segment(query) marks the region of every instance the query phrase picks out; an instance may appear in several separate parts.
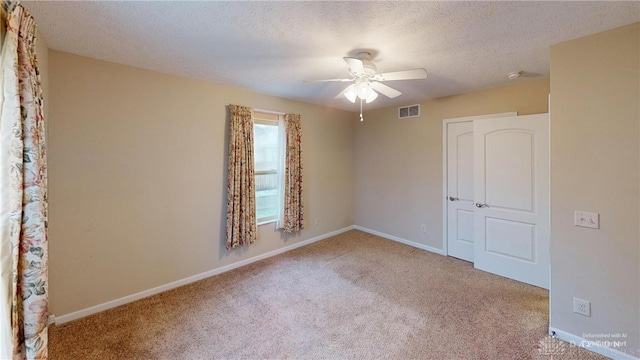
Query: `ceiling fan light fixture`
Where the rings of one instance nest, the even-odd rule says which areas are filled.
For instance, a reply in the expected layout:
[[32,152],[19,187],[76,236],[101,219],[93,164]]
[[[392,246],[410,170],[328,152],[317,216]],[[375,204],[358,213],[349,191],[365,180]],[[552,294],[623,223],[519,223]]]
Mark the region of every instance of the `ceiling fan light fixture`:
[[373,90],[371,88],[368,82],[360,82],[357,86],[357,97],[363,100],[367,99],[371,94]]
[[344,95],[350,102],[355,103],[355,101],[358,95],[358,92],[356,88],[355,84],[353,84],[349,86],[347,91],[344,94]]
[[372,90],[371,89],[371,93],[366,99],[366,103],[370,103],[375,100],[378,96],[378,93],[376,91]]

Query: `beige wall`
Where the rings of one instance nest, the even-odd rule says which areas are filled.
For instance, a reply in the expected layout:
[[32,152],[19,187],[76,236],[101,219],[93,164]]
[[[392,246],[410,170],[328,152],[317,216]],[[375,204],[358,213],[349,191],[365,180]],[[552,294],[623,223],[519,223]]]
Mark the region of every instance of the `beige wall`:
[[[363,113],[365,120],[356,124],[356,133],[354,146],[356,170],[355,211],[355,223],[360,226],[438,249],[443,249],[442,212],[443,187],[442,182],[442,119],[514,111],[521,115],[547,112],[549,87],[549,79],[542,79],[496,88],[421,102],[421,118],[397,119],[397,106]],[[420,224],[427,224],[427,233],[420,233]]]
[[[639,34],[640,24],[632,25],[556,45],[551,48],[551,186],[552,190],[551,275],[551,326],[581,337],[586,333],[628,333],[627,346],[619,349],[640,357],[640,230],[638,226],[640,219],[640,79]],[[601,228],[597,230],[573,227],[573,210],[582,210],[600,213]],[[586,317],[572,313],[572,300],[573,296],[591,301],[592,317]],[[608,340],[593,338],[589,340]]]
[[[352,143],[354,127],[353,114],[314,105],[268,96],[247,91],[86,58],[50,50],[49,57],[51,98],[49,130],[50,238],[50,309],[59,316],[205,272],[349,226],[353,224],[353,166]],[[272,224],[261,226],[257,243],[247,248],[227,252],[224,246],[226,199],[226,105],[231,104],[302,114],[303,150],[307,228],[298,236],[283,238]]]

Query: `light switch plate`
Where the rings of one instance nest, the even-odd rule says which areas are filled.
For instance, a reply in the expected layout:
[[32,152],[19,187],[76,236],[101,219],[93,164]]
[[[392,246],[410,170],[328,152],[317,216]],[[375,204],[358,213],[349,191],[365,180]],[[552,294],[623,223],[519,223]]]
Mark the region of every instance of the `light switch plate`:
[[600,228],[599,217],[599,213],[594,213],[582,211],[574,211],[574,225],[577,226],[598,229]]

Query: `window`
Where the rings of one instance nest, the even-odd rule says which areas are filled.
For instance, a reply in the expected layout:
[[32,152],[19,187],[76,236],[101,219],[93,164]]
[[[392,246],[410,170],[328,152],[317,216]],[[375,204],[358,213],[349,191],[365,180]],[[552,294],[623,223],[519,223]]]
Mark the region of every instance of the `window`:
[[256,194],[256,217],[258,225],[277,220],[280,208],[280,190],[278,170],[281,165],[279,123],[279,119],[278,115],[267,114],[258,112],[254,112],[254,152],[255,172]]

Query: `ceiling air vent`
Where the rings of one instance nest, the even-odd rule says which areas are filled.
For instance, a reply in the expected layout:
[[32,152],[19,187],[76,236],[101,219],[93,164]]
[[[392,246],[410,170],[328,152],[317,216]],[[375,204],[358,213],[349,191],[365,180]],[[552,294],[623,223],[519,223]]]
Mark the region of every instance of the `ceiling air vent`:
[[398,118],[401,119],[417,117],[421,116],[420,115],[420,106],[421,105],[417,104],[415,105],[411,105],[403,107],[399,107],[398,110]]

